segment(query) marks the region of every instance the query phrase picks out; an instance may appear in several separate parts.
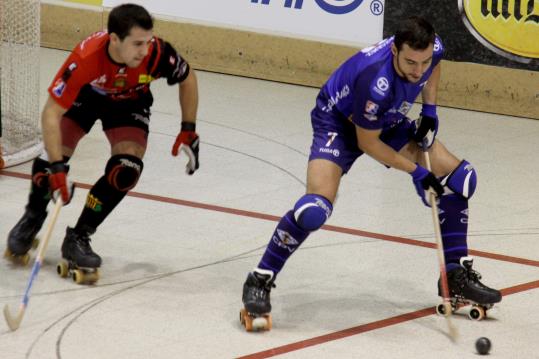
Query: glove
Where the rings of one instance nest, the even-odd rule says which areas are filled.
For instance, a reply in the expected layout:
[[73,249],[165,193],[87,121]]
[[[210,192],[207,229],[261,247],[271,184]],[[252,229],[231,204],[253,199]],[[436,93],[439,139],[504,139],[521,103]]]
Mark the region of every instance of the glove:
[[181,130],[176,139],[171,152],[173,156],[178,156],[179,151],[183,151],[187,155],[189,160],[186,166],[186,173],[191,176],[199,167],[199,137],[195,131],[195,123],[183,122],[182,121]]
[[429,207],[431,206],[427,199],[426,191],[431,190],[435,192],[437,196],[441,196],[444,191],[442,186],[436,177],[430,172],[426,169],[417,164],[416,169],[409,174],[412,176],[414,185],[418,194],[421,198],[424,204]]
[[436,105],[423,104],[421,113],[419,117],[416,122],[416,129],[415,133],[413,137],[414,141],[418,143],[422,147],[424,141],[426,145],[426,148],[430,148],[433,143],[438,130],[438,126],[439,122],[436,112]]
[[68,204],[73,196],[74,189],[74,185],[68,182],[67,178],[67,174],[69,170],[69,166],[62,161],[58,161],[50,164],[49,169],[49,174],[48,176],[50,188],[53,195],[54,200],[60,195],[64,205]]

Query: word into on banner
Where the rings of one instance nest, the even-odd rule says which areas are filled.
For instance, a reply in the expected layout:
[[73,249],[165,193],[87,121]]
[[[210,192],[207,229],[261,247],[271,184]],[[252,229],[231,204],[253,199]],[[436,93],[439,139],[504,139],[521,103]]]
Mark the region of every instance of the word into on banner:
[[[364,0],[315,0],[315,3],[323,10],[332,14],[344,14],[352,12],[362,4]],[[379,0],[373,0],[370,6],[371,12],[375,15],[379,15],[383,13],[383,3]],[[304,0],[284,0],[284,6],[286,8],[302,9]],[[253,3],[265,5],[269,5],[271,0],[249,0]],[[274,2],[282,2],[283,0],[274,0]]]

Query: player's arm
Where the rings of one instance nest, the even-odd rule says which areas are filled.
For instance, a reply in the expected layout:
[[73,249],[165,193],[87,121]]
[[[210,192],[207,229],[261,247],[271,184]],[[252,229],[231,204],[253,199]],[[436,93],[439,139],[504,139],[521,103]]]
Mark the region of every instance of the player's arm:
[[409,173],[412,177],[413,183],[419,196],[420,196],[425,205],[430,206],[427,200],[426,192],[430,187],[439,195],[443,194],[443,189],[439,182],[433,174],[426,169],[408,159],[400,154],[380,140],[381,129],[372,130],[366,129],[356,125],[356,130],[358,145],[361,150],[380,162],[392,167]]
[[179,101],[181,109],[181,129],[172,147],[171,152],[173,156],[177,156],[182,151],[188,156],[189,160],[186,167],[186,173],[192,175],[200,167],[199,158],[199,146],[200,142],[198,134],[196,132],[196,125],[198,105],[198,85],[195,73],[190,67],[188,63],[178,54],[170,44],[165,42],[162,60],[160,65],[163,75],[167,77],[167,81],[170,86],[179,82]]
[[63,160],[62,143],[60,124],[62,118],[66,111],[65,109],[49,96],[42,112],[42,125],[43,139],[45,147],[50,163],[61,161]]
[[441,74],[441,63],[438,63],[434,68],[428,81],[422,90],[422,96],[423,104],[420,116],[416,123],[417,129],[413,139],[421,146],[424,142],[428,148],[432,146],[438,130],[438,119],[436,105],[438,88]]
[[60,195],[64,204],[69,203],[72,197],[73,191],[73,186],[69,184],[67,178],[68,166],[63,162],[62,139],[60,124],[62,118],[66,111],[66,109],[56,102],[53,98],[49,96],[42,113],[42,127],[43,139],[49,162],[49,183],[52,192],[58,192]]
[[436,105],[438,88],[440,80],[441,74],[441,62],[434,67],[432,73],[422,91],[422,96],[423,104]]
[[392,148],[380,140],[381,129],[366,129],[356,125],[356,131],[358,146],[362,151],[385,165],[410,173],[416,169],[417,165],[400,154]]
[[192,68],[187,77],[179,85],[179,98],[181,109],[182,118],[182,122],[194,123],[196,122],[198,106],[198,87],[197,80],[194,70],[193,72]]

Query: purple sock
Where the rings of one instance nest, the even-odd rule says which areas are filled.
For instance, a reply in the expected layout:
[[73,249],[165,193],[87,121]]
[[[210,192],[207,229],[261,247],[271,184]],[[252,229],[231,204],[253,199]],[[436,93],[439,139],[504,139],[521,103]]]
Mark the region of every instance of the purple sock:
[[444,247],[445,260],[448,268],[453,267],[459,263],[460,258],[468,255],[467,240],[468,212],[468,200],[457,194],[450,194],[441,197],[438,206],[442,240]]
[[307,237],[309,233],[300,228],[297,224],[293,215],[293,211],[289,211],[282,217],[275,230],[263,256],[258,266],[261,269],[265,269],[273,271],[275,276],[282,268],[286,261]]

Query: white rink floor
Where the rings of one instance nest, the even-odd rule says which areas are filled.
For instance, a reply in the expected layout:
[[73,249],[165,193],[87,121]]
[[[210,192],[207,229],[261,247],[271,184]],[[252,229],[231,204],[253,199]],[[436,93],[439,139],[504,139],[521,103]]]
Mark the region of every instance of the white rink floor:
[[[539,290],[539,189],[537,185],[539,121],[445,108],[440,108],[441,127],[439,137],[455,154],[466,157],[478,170],[479,187],[471,203],[469,245],[476,257],[475,264],[487,284],[504,290],[503,302],[489,312],[489,319],[477,323],[467,319],[465,307],[452,318],[461,335],[455,345],[448,339],[445,319],[435,316],[437,264],[430,210],[422,205],[407,174],[387,169],[364,156],[343,180],[339,198],[328,228],[312,235],[287,263],[272,292],[274,329],[270,332],[248,333],[238,324],[242,286],[247,272],[257,264],[279,217],[289,209],[304,191],[305,172],[311,137],[309,113],[315,101],[316,89],[210,73],[198,72],[201,101],[198,126],[201,142],[201,169],[191,178],[184,174],[185,159],[172,158],[169,151],[180,125],[177,90],[160,81],[153,87],[155,96],[149,148],[142,177],[134,192],[124,200],[93,237],[93,248],[103,257],[102,278],[95,286],[81,286],[57,276],[55,266],[66,225],[75,225],[88,189],[101,175],[108,157],[108,145],[99,125],[82,141],[71,163],[71,179],[80,184],[72,204],[62,210],[42,269],[34,285],[26,315],[19,330],[11,333],[0,319],[0,357],[8,359],[165,358],[263,358],[275,355],[286,358],[475,358],[474,341],[484,335],[492,340],[491,358],[539,358]],[[0,223],[1,251],[8,232],[22,214],[27,195],[29,163],[0,171]],[[17,308],[31,269],[15,267],[2,258],[0,262],[0,304]],[[45,98],[45,90],[67,52],[42,50],[41,103]]]

